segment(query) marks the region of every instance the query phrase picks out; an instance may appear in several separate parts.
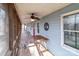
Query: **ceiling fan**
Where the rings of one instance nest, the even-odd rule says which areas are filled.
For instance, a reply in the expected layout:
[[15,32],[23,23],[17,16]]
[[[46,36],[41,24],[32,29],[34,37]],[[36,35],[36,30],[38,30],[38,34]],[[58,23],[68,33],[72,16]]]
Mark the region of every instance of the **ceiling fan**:
[[30,18],[32,22],[37,21],[41,20],[40,19],[37,15],[36,13],[29,13],[30,15],[29,20]]

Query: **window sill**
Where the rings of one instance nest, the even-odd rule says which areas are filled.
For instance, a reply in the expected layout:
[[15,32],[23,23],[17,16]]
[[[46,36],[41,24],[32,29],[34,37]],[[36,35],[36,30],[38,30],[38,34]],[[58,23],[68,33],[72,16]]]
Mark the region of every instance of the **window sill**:
[[79,50],[71,47],[65,44],[63,44],[62,47],[63,48],[66,50],[71,52],[78,56],[79,56]]

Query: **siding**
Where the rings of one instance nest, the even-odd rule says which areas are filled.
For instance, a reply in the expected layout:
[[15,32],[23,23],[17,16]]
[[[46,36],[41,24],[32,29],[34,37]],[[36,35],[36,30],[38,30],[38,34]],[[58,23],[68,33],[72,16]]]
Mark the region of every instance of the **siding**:
[[[39,27],[40,33],[39,34],[44,36],[48,38],[49,38],[47,45],[48,48],[50,52],[57,56],[77,56],[75,54],[62,48],[61,45],[61,19],[60,18],[61,14],[62,14],[75,10],[79,9],[79,4],[72,4],[62,9],[50,14],[51,15],[48,15],[41,19],[41,21],[39,21],[40,26],[39,24],[40,29]],[[49,30],[47,31],[44,30],[44,23],[47,22],[49,23]],[[36,29],[37,29],[37,28],[36,27]],[[37,31],[36,32],[37,34]]]

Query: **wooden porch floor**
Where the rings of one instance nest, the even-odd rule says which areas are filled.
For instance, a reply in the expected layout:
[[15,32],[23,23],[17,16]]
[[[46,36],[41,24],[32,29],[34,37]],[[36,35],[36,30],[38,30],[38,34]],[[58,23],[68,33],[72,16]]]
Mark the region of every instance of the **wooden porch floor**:
[[[20,48],[18,54],[20,56],[54,56],[48,51],[49,50],[45,48],[42,44],[38,44],[36,45],[31,34],[30,33],[30,32],[23,30],[21,36],[20,44]],[[38,47],[37,48],[37,46],[38,46]]]

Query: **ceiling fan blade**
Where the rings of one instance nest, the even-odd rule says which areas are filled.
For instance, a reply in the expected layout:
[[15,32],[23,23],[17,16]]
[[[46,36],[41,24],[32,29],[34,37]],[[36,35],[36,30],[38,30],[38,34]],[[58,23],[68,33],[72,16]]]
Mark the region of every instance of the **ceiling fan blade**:
[[40,18],[36,17],[35,18],[35,19],[40,20]]

